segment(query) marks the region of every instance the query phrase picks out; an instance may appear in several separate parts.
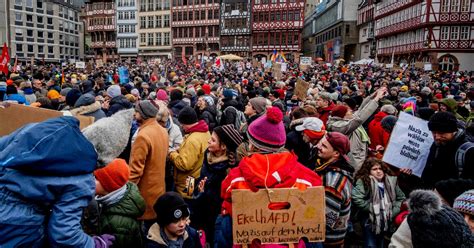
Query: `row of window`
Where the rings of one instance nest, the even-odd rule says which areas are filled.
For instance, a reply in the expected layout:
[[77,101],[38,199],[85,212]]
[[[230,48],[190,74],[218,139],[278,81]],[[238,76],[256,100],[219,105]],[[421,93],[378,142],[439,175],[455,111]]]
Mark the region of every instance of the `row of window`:
[[231,13],[236,10],[240,10],[238,11],[241,12],[249,11],[249,4],[244,2],[238,2],[236,3],[227,3],[223,4],[224,6],[224,13]]
[[[54,39],[55,35],[54,36],[54,32],[46,32],[42,30],[36,30],[36,32],[33,31],[35,30],[27,29],[26,30],[26,37],[32,38],[36,37],[37,38],[43,39],[45,38],[50,39]],[[59,39],[62,43],[64,41],[72,43],[79,43],[79,38],[78,36],[70,35],[65,35],[60,33],[59,35]],[[24,33],[22,28],[15,28],[15,31],[16,37],[23,37]]]
[[377,48],[384,48],[396,46],[402,46],[407,45],[412,43],[416,43],[423,42],[425,38],[425,34],[424,29],[418,29],[415,31],[413,31],[400,34],[383,39],[377,41]]
[[145,12],[164,10],[169,10],[170,8],[170,0],[141,0],[140,3],[140,10],[141,12]]
[[[185,11],[181,11],[173,12],[173,16],[172,20],[175,21],[181,21],[204,20],[219,19],[219,9],[213,9],[215,10],[209,9],[211,10],[205,10]],[[207,19],[206,16],[206,12],[207,14]]]
[[141,33],[140,36],[140,44],[150,46],[169,46],[170,44],[170,34],[169,32],[165,32],[163,33]]
[[397,24],[401,22],[409,20],[413,18],[421,18],[423,8],[421,3],[415,5],[411,7],[395,13],[391,15],[382,18],[376,21],[376,27],[379,28],[386,27],[392,25]]
[[220,45],[223,47],[231,47],[235,46],[240,47],[249,47],[250,45],[250,41],[249,37],[245,36],[228,36],[226,37],[221,37],[220,41]]
[[118,19],[121,20],[135,20],[135,11],[119,11],[118,14]]
[[443,26],[441,27],[440,38],[442,40],[470,40],[470,31],[471,27],[469,26]]
[[[33,52],[42,54],[46,52],[45,51],[46,49],[48,54],[53,54],[54,52],[54,46],[50,46],[38,45],[27,44],[26,47],[26,52],[33,53]],[[79,49],[77,48],[59,47],[59,53],[62,54],[76,55],[77,57],[79,54]],[[24,44],[21,44],[17,43],[16,46],[16,52],[23,52],[24,50]],[[35,45],[36,47],[36,52],[35,49]]]
[[[58,19],[59,27],[60,28],[64,28],[73,30],[77,30],[79,29],[78,24],[69,21],[65,21],[62,19]],[[26,14],[25,16],[26,23],[29,23],[44,24],[44,16],[40,15],[36,15],[36,20],[33,15],[29,14]],[[23,14],[21,13],[15,13],[15,21],[18,22],[22,22],[23,20]],[[51,17],[46,17],[46,23],[49,25],[53,25],[53,18]]]
[[173,38],[193,38],[214,37],[219,37],[219,26],[202,26],[198,27],[183,27],[173,28]]
[[120,38],[118,41],[118,48],[137,48],[136,39],[137,38]]
[[89,18],[88,20],[88,24],[89,26],[102,25],[115,25],[115,18],[113,17],[95,17],[93,18]]
[[220,2],[219,0],[182,0],[173,0],[173,7],[178,6],[182,6],[199,5],[208,5],[217,3],[221,3]]
[[269,4],[286,3],[294,3],[297,1],[295,0],[255,0],[255,5],[264,4]]
[[117,6],[120,7],[134,7],[135,5],[135,0],[117,0]]
[[253,18],[254,22],[264,22],[285,21],[300,21],[301,19],[301,11],[297,10],[296,11],[292,11],[264,12],[260,12],[254,13]]
[[136,30],[135,25],[118,25],[118,33],[135,33]]
[[291,32],[287,33],[283,32],[276,32],[274,33],[261,33],[253,34],[253,44],[255,45],[259,45],[266,46],[264,45],[287,46],[299,45],[300,33]]
[[226,19],[222,20],[224,28],[225,29],[229,29],[244,28],[248,28],[248,22],[246,18],[234,18],[230,19]]
[[[70,18],[76,21],[78,21],[78,12],[66,7],[59,5],[59,15],[60,15],[65,18]],[[36,5],[34,5],[33,0],[25,0],[27,1],[21,0],[15,0],[14,6],[20,6],[20,7],[24,5],[25,7],[30,8],[36,7],[38,9],[43,9],[43,2],[42,0],[38,0],[36,1]],[[53,11],[53,6],[55,6],[51,3],[47,4],[46,3],[46,7],[47,11]]]
[[441,9],[440,7],[441,12],[469,12],[472,0],[442,0],[441,5]]
[[141,16],[140,19],[140,27],[141,29],[152,28],[166,28],[170,27],[170,16],[168,15],[159,15],[155,16]]
[[86,11],[101,10],[111,10],[115,9],[114,2],[96,2],[98,3],[86,4]]

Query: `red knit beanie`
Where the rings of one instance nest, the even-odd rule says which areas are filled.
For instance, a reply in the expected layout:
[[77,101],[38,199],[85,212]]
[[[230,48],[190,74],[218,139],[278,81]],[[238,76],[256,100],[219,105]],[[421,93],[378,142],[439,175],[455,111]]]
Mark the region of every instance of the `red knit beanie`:
[[339,105],[333,108],[331,112],[331,116],[339,117],[343,119],[346,114],[348,110],[348,108],[347,106]]
[[204,84],[203,86],[202,84],[202,89],[206,95],[210,95],[211,91],[211,88],[209,84]]
[[128,182],[130,173],[128,166],[125,160],[121,159],[115,159],[104,167],[93,172],[95,176],[105,190],[110,193],[124,186]]

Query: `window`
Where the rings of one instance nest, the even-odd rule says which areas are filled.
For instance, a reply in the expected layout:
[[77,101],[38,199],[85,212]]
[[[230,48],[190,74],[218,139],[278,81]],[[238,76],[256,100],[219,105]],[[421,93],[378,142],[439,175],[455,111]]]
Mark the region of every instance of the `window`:
[[153,11],[154,10],[153,7],[154,9],[154,4],[153,0],[147,0],[149,1],[148,4],[148,11]]
[[167,28],[168,27],[170,26],[169,15],[164,15],[164,22],[163,27]]
[[450,6],[451,8],[451,12],[459,12],[459,6],[460,8],[459,3],[460,5],[459,1],[461,0],[451,0]]
[[22,21],[22,14],[20,13],[16,13],[15,16],[15,20],[18,21]]
[[156,22],[155,27],[157,28],[161,28],[162,26],[162,17],[158,15],[157,15],[155,20]]
[[16,51],[18,52],[22,52],[23,50],[23,45],[21,44],[16,44]]
[[471,1],[472,0],[461,0],[461,4],[460,8],[461,12],[468,12],[470,7]]
[[53,39],[53,33],[52,32],[48,32],[48,39]]
[[29,52],[33,52],[34,50],[33,45],[27,45],[27,51]]
[[33,30],[27,30],[27,35],[28,37],[32,37],[33,35]]
[[47,24],[53,24],[53,19],[50,17],[48,17],[47,20]]
[[470,26],[461,26],[460,36],[460,40],[469,40],[470,28]]
[[163,0],[163,10],[169,10],[170,8],[170,0]]
[[141,0],[140,3],[140,11],[144,12],[145,10],[146,12],[146,1],[145,0]]
[[26,0],[26,7],[28,7],[32,8],[33,6],[33,1],[31,0]]
[[164,41],[163,45],[167,46],[170,45],[170,33],[168,32],[166,33],[164,33]]
[[154,26],[154,16],[148,16],[148,28],[153,28]]
[[192,22],[193,18],[193,14],[194,12],[193,11],[189,11],[189,20],[191,20]]
[[153,46],[153,40],[154,36],[153,38],[153,33],[148,33],[148,41],[147,42],[148,46]]
[[33,18],[32,15],[28,15],[27,13],[26,17],[26,21],[29,22],[33,22]]
[[144,44],[145,42],[146,44],[146,34],[145,33],[141,33],[140,36],[140,43]]
[[39,31],[38,29],[37,34],[38,38],[43,38],[43,31]]
[[16,28],[15,31],[16,36],[22,36],[23,34],[22,29],[18,28]]
[[459,36],[459,27],[457,26],[451,26],[451,40],[458,40]]
[[38,45],[38,53],[44,53],[44,46],[40,45]]
[[142,16],[141,18],[140,16],[140,28],[142,29],[146,28],[146,17]]
[[43,17],[41,16],[37,16],[37,23],[43,23]]
[[15,0],[15,5],[18,6],[22,6],[22,2],[24,1],[21,0]]
[[155,10],[161,10],[162,8],[162,4],[161,0],[158,0],[155,4]]
[[162,40],[161,33],[156,33],[155,36],[156,41],[155,39],[155,45],[157,46],[161,46],[162,42]]
[[441,40],[448,40],[449,28],[448,26],[442,26],[441,29]]
[[438,61],[439,65],[439,69],[440,69],[444,71],[450,71],[454,70],[455,62],[456,64],[454,57],[450,55],[444,55],[446,56],[442,56]]

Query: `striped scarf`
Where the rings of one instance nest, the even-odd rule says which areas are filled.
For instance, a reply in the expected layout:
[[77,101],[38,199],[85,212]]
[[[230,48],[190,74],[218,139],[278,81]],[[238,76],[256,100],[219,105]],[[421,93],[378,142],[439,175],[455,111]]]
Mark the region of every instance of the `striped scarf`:
[[392,218],[392,203],[396,200],[395,186],[397,185],[392,185],[388,179],[388,176],[386,176],[383,182],[383,186],[379,186],[378,182],[375,178],[371,177],[371,189],[372,195],[371,200],[369,205],[370,215],[369,215],[372,226],[372,230],[376,233],[374,234],[379,234],[383,231],[388,231],[389,226],[388,224]]

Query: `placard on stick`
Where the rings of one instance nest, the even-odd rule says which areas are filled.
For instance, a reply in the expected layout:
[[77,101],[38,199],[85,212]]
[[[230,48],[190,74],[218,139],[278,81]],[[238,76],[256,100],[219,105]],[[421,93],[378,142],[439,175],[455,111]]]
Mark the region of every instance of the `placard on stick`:
[[[264,189],[254,192],[247,190],[232,190],[232,198],[233,240],[234,244],[248,244],[256,239],[260,240],[262,244],[282,244],[297,243],[301,238],[305,237],[311,242],[325,241],[325,192],[323,186],[309,188],[303,191],[293,188],[270,189],[270,192]],[[289,209],[273,210],[268,209],[270,202],[276,203],[286,202],[290,204]]]
[[309,87],[309,83],[305,81],[300,78],[298,78],[295,88],[294,94],[298,97],[299,100],[305,100],[306,98]]
[[275,63],[274,65],[273,63],[272,70],[272,74],[273,76],[276,80],[280,80],[282,75],[281,68],[281,64],[279,63]]

